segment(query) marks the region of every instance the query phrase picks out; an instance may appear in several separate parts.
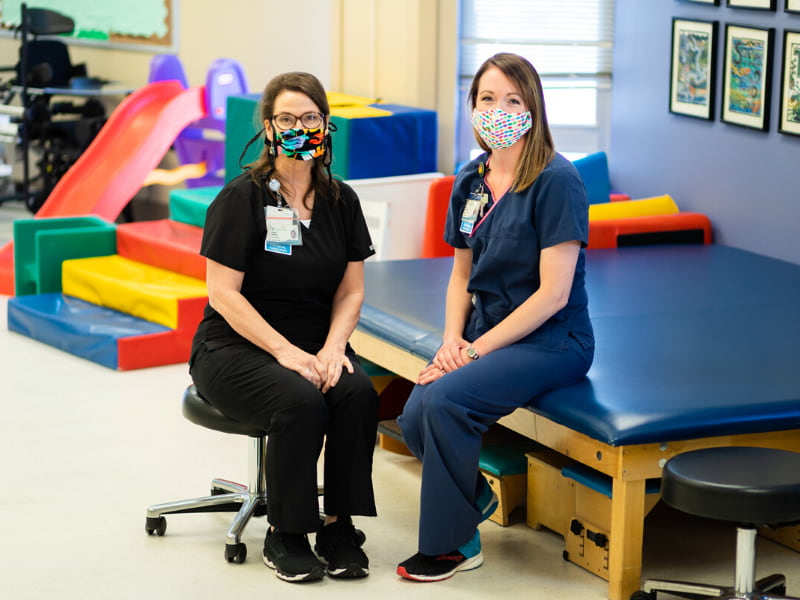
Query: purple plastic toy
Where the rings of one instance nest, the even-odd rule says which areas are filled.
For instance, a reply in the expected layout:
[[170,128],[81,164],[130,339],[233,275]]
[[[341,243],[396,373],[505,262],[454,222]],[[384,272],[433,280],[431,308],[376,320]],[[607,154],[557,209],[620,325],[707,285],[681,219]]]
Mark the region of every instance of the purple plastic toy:
[[[182,165],[206,163],[206,173],[203,177],[186,180],[187,188],[218,186],[224,185],[225,147],[225,127],[227,98],[232,95],[239,95],[248,93],[246,78],[240,63],[232,59],[222,58],[214,61],[208,70],[205,87],[205,96],[207,111],[207,116],[186,127],[176,139],[173,146],[179,161]],[[150,64],[149,82],[169,80],[178,80],[184,87],[188,87],[186,75],[179,58],[175,54],[155,55]]]

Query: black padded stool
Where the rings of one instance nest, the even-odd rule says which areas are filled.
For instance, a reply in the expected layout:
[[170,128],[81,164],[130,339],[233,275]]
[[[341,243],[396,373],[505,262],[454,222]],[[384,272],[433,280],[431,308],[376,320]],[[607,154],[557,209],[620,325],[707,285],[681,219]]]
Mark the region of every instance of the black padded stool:
[[195,387],[191,385],[184,391],[182,406],[183,415],[190,421],[207,428],[231,434],[245,435],[251,438],[249,458],[249,486],[222,479],[213,479],[211,486],[211,495],[198,498],[153,505],[148,508],[145,528],[148,534],[163,536],[166,530],[166,520],[163,515],[196,512],[238,512],[226,535],[225,559],[232,563],[241,563],[245,561],[247,553],[246,545],[241,542],[241,534],[252,516],[266,514],[266,494],[265,457],[267,437],[266,432],[228,418],[199,395]]
[[693,451],[677,455],[667,462],[662,472],[662,498],[670,506],[692,515],[737,523],[737,536],[735,578],[734,586],[728,587],[675,581],[646,580],[641,591],[634,592],[630,600],[656,600],[658,591],[689,598],[722,598],[742,600],[799,599],[783,595],[786,591],[785,575],[775,574],[755,581],[755,541],[758,527],[800,522],[800,454],[782,450],[748,447],[721,447]]

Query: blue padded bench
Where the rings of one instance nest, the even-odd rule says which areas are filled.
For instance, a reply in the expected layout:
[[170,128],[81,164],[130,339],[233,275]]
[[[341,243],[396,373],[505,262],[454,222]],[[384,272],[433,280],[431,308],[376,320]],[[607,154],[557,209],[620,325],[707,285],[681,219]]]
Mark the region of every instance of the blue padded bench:
[[[503,425],[610,477],[613,490],[608,572],[610,600],[625,600],[639,587],[646,479],[658,478],[665,460],[685,450],[718,445],[770,446],[800,451],[800,371],[797,367],[796,339],[800,339],[800,266],[729,247],[714,245],[669,245],[587,251],[587,284],[597,343],[595,360],[587,380],[531,399],[531,405],[500,420]],[[351,342],[357,353],[411,381],[433,355],[440,341],[444,318],[444,295],[452,258],[367,262],[365,307]]]

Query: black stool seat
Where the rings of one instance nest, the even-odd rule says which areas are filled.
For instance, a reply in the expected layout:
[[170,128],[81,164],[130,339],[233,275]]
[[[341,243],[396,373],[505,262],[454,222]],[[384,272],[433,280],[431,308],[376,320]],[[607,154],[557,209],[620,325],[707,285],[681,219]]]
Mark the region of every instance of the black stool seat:
[[171,514],[207,512],[233,512],[237,513],[226,535],[225,558],[228,562],[243,563],[247,555],[247,547],[241,540],[244,528],[252,517],[266,514],[266,457],[267,432],[259,428],[228,418],[199,394],[195,386],[191,385],[183,392],[182,411],[187,420],[206,428],[231,434],[250,436],[249,468],[249,484],[247,485],[220,478],[213,479],[211,485],[211,495],[148,506],[145,528],[149,535],[163,536],[166,530],[166,520],[164,515]]
[[783,450],[752,447],[719,447],[690,451],[668,459],[662,470],[662,498],[666,503],[683,512],[697,516],[736,523],[736,560],[733,585],[727,586],[672,580],[645,580],[642,590],[634,592],[630,600],[657,600],[659,593],[694,599],[709,598],[732,600],[800,600],[786,595],[786,578],[780,572],[755,580],[756,537],[759,526],[786,524],[800,521],[800,454]]
[[232,419],[226,416],[199,394],[195,386],[191,384],[184,392],[182,404],[182,411],[185,418],[190,421],[201,426],[226,433],[244,435],[256,438],[266,436],[267,432],[262,429]]
[[[226,416],[199,394],[195,386],[191,385],[183,392],[182,405],[183,415],[191,422],[206,428],[226,433],[249,436],[249,484],[245,485],[221,478],[213,479],[209,496],[156,504],[148,507],[145,528],[148,535],[164,536],[166,529],[166,515],[172,514],[232,511],[237,513],[226,535],[225,560],[232,563],[241,563],[246,560],[247,548],[242,539],[243,530],[253,516],[267,515],[266,465],[267,432],[261,428],[239,422]],[[356,530],[362,545],[365,539],[363,532]],[[318,485],[318,495],[322,496],[325,490]],[[320,524],[325,515],[320,509]]]
[[800,521],[800,454],[783,450],[751,447],[718,447],[699,450],[677,455],[667,462],[662,473],[662,497],[666,503],[688,514],[756,526]]

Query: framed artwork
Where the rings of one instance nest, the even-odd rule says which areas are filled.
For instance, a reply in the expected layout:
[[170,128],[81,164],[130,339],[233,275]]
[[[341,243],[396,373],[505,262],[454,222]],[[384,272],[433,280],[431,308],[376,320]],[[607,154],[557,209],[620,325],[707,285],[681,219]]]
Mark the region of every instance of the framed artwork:
[[745,8],[774,11],[776,6],[776,0],[727,0],[727,6],[735,8]]
[[766,131],[769,123],[770,92],[774,35],[774,28],[755,28],[728,24],[726,26],[721,120],[728,123]]
[[785,0],[785,9],[784,7],[785,12],[793,12],[800,13],[800,0]]
[[672,49],[669,112],[709,120],[713,120],[714,108],[714,92],[716,53],[716,45],[718,22],[701,21],[672,18]]
[[779,131],[787,134],[800,135],[800,31],[794,31],[784,30],[784,45],[782,67]]

